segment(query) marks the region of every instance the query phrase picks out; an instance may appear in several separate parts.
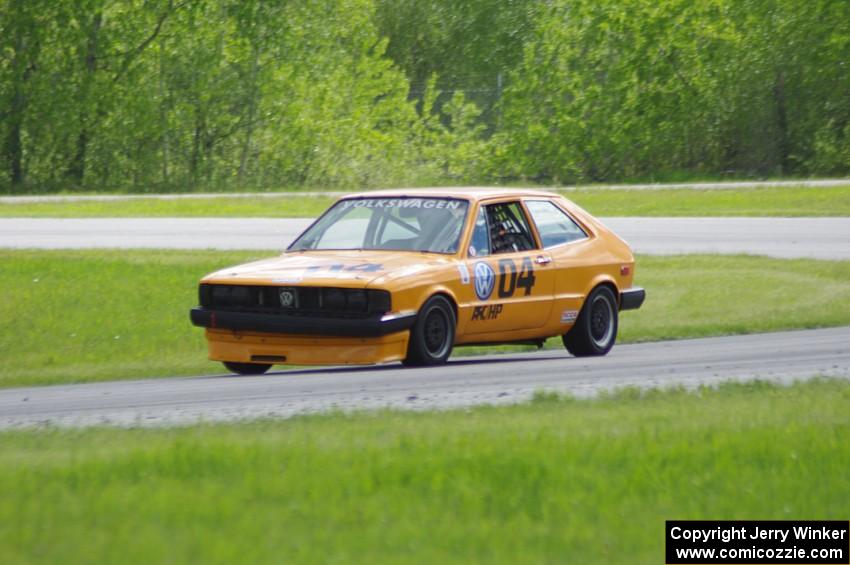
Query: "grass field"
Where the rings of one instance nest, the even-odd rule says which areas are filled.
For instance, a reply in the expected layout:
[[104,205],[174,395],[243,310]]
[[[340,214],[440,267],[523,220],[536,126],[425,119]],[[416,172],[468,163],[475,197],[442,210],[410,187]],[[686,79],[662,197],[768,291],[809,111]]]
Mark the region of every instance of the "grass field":
[[[199,277],[218,268],[264,256],[264,252],[175,251],[0,251],[0,321],[0,387],[222,372],[221,365],[207,361],[203,331],[190,325],[187,311],[197,303],[196,288]],[[676,257],[639,257],[635,283],[647,288],[648,298],[642,310],[624,313],[621,319],[620,341],[640,341],[832,326],[850,324],[850,262],[799,260],[789,261],[741,256],[684,256]]]
[[292,196],[290,197],[263,197],[253,198],[229,197],[176,200],[146,199],[135,199],[116,201],[92,201],[15,204],[0,202],[0,217],[49,217],[66,218],[89,217],[316,217],[334,202],[334,197]]
[[607,563],[662,564],[665,519],[846,519],[850,495],[850,382],[815,381],[783,389],[762,383],[723,386],[691,393],[676,391],[623,392],[588,402],[542,396],[528,405],[437,413],[377,413],[304,417],[285,421],[152,430],[21,431],[0,433],[0,561],[7,563],[281,563]]
[[[850,185],[832,188],[780,187],[747,189],[699,190],[683,189],[631,190],[585,189],[567,192],[566,196],[596,215],[607,216],[850,216]],[[0,203],[0,217],[120,217],[143,216],[166,217],[176,216],[201,217],[315,217],[328,207],[334,199],[326,197],[299,196],[295,197],[229,198],[169,200],[152,199],[98,202],[69,202],[22,204]]]

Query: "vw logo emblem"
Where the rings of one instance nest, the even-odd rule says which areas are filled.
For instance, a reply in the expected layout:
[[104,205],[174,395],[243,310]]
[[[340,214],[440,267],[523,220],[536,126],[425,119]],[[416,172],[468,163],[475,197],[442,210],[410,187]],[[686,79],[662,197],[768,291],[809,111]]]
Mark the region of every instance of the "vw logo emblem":
[[484,262],[477,262],[474,267],[474,286],[477,297],[481,300],[488,300],[492,293],[495,285],[495,273],[488,263]]
[[281,289],[279,293],[280,302],[283,307],[290,308],[294,306],[295,300],[295,294],[293,290],[289,289]]

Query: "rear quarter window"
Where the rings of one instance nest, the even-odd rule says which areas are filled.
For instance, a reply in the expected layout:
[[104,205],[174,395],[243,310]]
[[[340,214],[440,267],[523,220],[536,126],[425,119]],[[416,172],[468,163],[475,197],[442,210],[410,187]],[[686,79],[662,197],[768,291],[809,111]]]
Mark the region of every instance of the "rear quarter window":
[[586,238],[587,234],[569,215],[550,201],[538,200],[524,202],[537,228],[541,238],[543,247],[547,248],[566,243]]

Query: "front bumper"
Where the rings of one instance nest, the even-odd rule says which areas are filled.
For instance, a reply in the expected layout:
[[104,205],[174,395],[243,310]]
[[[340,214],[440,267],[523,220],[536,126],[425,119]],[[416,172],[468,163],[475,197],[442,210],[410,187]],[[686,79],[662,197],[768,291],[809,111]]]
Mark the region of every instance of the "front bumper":
[[638,287],[635,287],[621,292],[620,301],[620,311],[626,310],[639,309],[645,300],[645,289]]
[[221,310],[212,310],[198,307],[190,310],[190,321],[196,326],[212,329],[280,334],[343,337],[378,337],[410,329],[416,321],[415,312],[380,315],[366,318],[332,318],[253,313]]
[[226,330],[206,329],[206,335],[210,359],[216,361],[305,365],[326,365],[369,364],[384,363],[403,360],[406,356],[410,331],[403,331],[378,337],[338,337],[272,334],[259,334]]

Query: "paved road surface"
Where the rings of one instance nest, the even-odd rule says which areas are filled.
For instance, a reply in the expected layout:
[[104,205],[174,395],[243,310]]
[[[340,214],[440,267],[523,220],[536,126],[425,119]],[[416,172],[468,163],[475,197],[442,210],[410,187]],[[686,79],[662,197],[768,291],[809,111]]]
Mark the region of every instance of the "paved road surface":
[[779,383],[819,375],[850,379],[850,327],[616,346],[606,358],[575,359],[563,351],[543,351],[526,354],[512,354],[456,359],[441,368],[406,369],[397,364],[362,368],[326,368],[273,373],[256,378],[225,375],[13,389],[0,391],[0,428],[40,425],[74,426],[97,425],[166,425],[265,417],[284,417],[333,409],[372,409],[386,407],[405,409],[442,409],[484,404],[504,404],[527,400],[537,389],[569,392],[582,397],[624,386],[650,387],[680,385],[691,387],[723,381],[759,378]]
[[[159,200],[172,200],[218,198],[266,198],[312,196],[341,196],[348,192],[318,191],[284,191],[286,192],[238,193],[201,193],[179,194],[109,194],[87,195],[40,195],[0,196],[0,204],[55,202],[107,201],[154,199]],[[552,191],[599,190],[612,190],[616,189],[639,190],[673,189],[680,190],[715,190],[801,186],[809,188],[832,188],[850,185],[850,179],[817,179],[813,180],[769,181],[745,181],[686,183],[605,184],[593,185],[577,185],[561,187],[550,187]],[[459,190],[481,188],[483,187],[458,187]],[[539,189],[547,187],[530,187]]]
[[[140,218],[44,219],[15,218],[0,220],[0,248],[44,248],[49,249],[82,248],[254,249],[281,250],[311,222],[307,219],[230,218]],[[745,253],[789,258],[850,259],[850,218],[659,218],[620,217],[601,219],[610,227],[630,243],[637,252],[651,254],[714,253],[734,254]]]
[[227,218],[128,218],[52,219],[15,218],[11,219],[0,219],[0,247],[54,249],[87,248],[236,249],[251,249],[282,250],[313,220],[305,219]]

